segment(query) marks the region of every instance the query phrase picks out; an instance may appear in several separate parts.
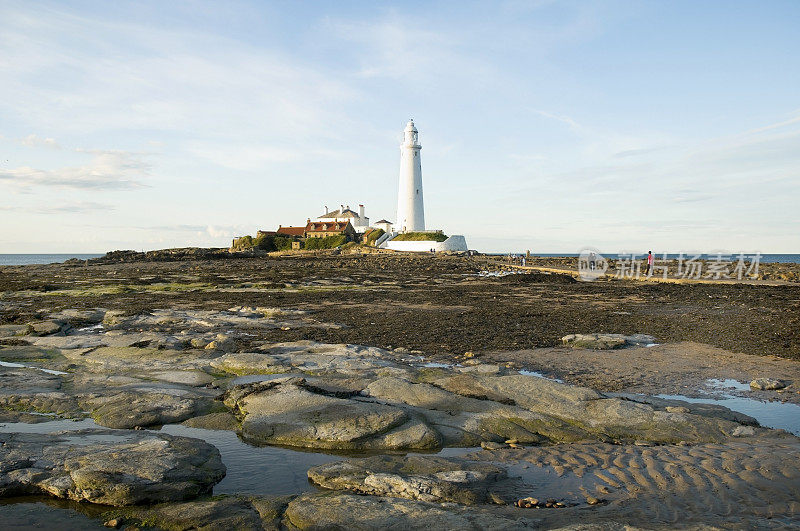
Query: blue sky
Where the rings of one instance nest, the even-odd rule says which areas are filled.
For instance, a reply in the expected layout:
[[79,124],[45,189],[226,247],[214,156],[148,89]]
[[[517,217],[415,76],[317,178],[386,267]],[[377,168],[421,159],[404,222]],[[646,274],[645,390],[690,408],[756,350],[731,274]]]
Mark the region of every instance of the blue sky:
[[800,252],[800,2],[616,2],[79,2],[59,3],[4,0],[0,5],[0,252],[102,252],[113,249],[151,249],[179,246],[227,246],[232,236],[303,222],[329,206],[365,204],[370,217],[394,220],[401,131],[412,116],[420,130],[427,225],[466,236],[471,247],[487,251],[576,252],[587,244],[607,251]]

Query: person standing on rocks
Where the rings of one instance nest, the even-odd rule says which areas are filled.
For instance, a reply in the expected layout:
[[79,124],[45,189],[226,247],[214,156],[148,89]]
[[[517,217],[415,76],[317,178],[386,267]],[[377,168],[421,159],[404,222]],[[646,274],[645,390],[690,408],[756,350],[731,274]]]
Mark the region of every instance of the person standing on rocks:
[[646,273],[648,277],[652,275],[653,266],[654,258],[651,251],[648,252],[647,262],[647,266]]

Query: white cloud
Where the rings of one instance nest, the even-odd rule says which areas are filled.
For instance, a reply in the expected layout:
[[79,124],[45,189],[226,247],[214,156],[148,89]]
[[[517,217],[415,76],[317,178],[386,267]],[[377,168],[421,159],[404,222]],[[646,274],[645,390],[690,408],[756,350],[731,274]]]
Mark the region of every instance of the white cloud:
[[[188,131],[210,138],[224,138],[229,142],[260,136],[265,142],[307,139],[332,135],[337,123],[344,126],[350,122],[340,110],[341,103],[355,99],[357,92],[351,86],[337,80],[336,71],[326,73],[277,51],[251,47],[240,42],[201,32],[162,29],[63,13],[52,13],[36,18],[11,12],[0,38],[0,63],[4,72],[4,82],[0,88],[0,108],[33,124],[56,124],[66,134],[78,134],[84,131],[152,130],[184,133]],[[30,83],[29,78],[43,76],[45,81]],[[98,58],[98,49],[105,50]]]
[[359,75],[365,77],[381,77],[415,79],[447,61],[452,61],[455,55],[452,50],[455,43],[441,32],[426,31],[420,23],[414,24],[393,14],[381,21],[329,21],[330,27],[338,37],[357,44],[360,55],[361,67]]
[[0,168],[0,181],[22,188],[39,187],[71,188],[85,190],[130,190],[144,187],[142,180],[150,173],[150,164],[144,161],[142,155],[123,151],[79,150],[91,154],[92,158],[87,164],[80,166],[66,167],[50,170],[37,169],[25,166],[5,170]]
[[31,134],[23,138],[19,139],[19,143],[26,146],[31,147],[43,147],[51,149],[61,149],[61,147],[55,139],[51,138],[44,138],[39,136],[35,134]]
[[95,211],[109,211],[114,210],[114,206],[107,204],[88,201],[80,201],[76,202],[68,202],[61,204],[42,205],[30,206],[0,206],[0,211],[21,212],[43,214],[56,214],[73,213],[78,214]]

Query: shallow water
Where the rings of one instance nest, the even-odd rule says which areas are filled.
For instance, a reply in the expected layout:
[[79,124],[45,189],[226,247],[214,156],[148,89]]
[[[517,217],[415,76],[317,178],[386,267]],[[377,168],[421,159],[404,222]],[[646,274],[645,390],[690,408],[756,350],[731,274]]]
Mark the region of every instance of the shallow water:
[[585,473],[580,477],[573,473],[568,471],[560,474],[551,466],[546,465],[540,466],[522,461],[509,463],[497,463],[507,468],[509,477],[515,477],[521,479],[525,485],[524,491],[520,491],[519,497],[533,497],[542,501],[552,498],[573,504],[586,505],[585,497],[587,492],[593,492],[597,484],[602,482],[591,472]]
[[455,366],[452,364],[436,362],[426,362],[420,365],[423,367],[430,368],[451,368]]
[[710,397],[689,397],[681,395],[660,394],[662,395],[654,395],[658,398],[677,400],[693,403],[700,403],[720,405],[728,408],[734,411],[748,415],[756,419],[764,427],[783,429],[795,435],[800,436],[800,405],[790,403],[762,401],[757,399],[727,395],[723,395],[723,398]]
[[9,530],[48,529],[48,531],[98,530],[106,529],[103,525],[101,520],[92,517],[94,513],[99,513],[110,508],[64,501],[53,498],[27,496],[23,497],[0,499],[0,529]]
[[65,375],[69,373],[60,371],[31,366],[18,363],[0,361],[0,366],[4,367],[15,368],[27,368],[41,371],[49,374],[56,375]]
[[564,383],[563,380],[553,377],[548,376],[543,373],[537,371],[533,371],[522,369],[517,372],[522,375],[530,376],[544,379],[560,383]]
[[705,382],[706,387],[716,390],[725,390],[748,391],[752,390],[748,382],[743,382],[733,379],[710,379]]
[[[347,456],[273,446],[258,447],[250,445],[241,440],[235,432],[194,428],[181,425],[167,425],[158,430],[150,430],[171,435],[197,438],[206,441],[219,449],[223,462],[227,468],[227,475],[214,489],[214,494],[226,494],[239,493],[265,495],[281,495],[294,494],[317,489],[307,480],[307,470],[313,466],[351,458]],[[91,418],[78,421],[62,420],[34,424],[22,423],[0,423],[0,432],[49,433],[61,431],[74,431],[87,428],[110,429],[97,425]],[[480,448],[446,448],[434,455],[453,457],[480,450]],[[95,440],[89,442],[124,440],[125,430],[120,430],[120,435],[95,435]],[[82,444],[76,436],[74,443]]]
[[101,333],[105,331],[105,326],[101,323],[92,325],[77,329],[76,332],[83,335],[88,335],[97,334]]
[[273,446],[256,447],[243,442],[235,432],[220,430],[211,430],[192,428],[180,425],[168,425],[159,430],[163,433],[201,439],[217,447],[227,468],[227,473],[224,479],[214,487],[214,494],[230,494],[235,493],[279,495],[296,494],[316,488],[307,480],[307,471],[310,467],[344,459],[340,456],[301,451]]

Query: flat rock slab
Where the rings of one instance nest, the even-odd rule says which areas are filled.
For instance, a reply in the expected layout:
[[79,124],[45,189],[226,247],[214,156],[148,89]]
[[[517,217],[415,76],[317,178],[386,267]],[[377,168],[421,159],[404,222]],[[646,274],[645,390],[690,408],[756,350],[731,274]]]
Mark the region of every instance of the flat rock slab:
[[388,352],[382,349],[350,344],[327,344],[310,341],[299,341],[271,345],[262,352],[227,354],[211,362],[212,367],[235,374],[278,373],[294,371],[308,371],[315,374],[324,373],[335,373],[343,375],[362,375],[369,372],[399,370],[398,364],[391,360]]
[[216,497],[184,502],[167,503],[146,507],[127,507],[105,514],[104,519],[115,520],[122,526],[129,527],[133,524],[140,527],[166,529],[175,531],[194,530],[253,530],[278,529],[280,516],[291,498],[283,496],[214,496]]
[[620,334],[610,334],[594,333],[592,334],[572,334],[562,337],[562,344],[576,348],[581,348],[601,350],[606,350],[636,346],[645,346],[654,344],[658,341],[652,336],[641,334],[626,335]]
[[18,346],[6,346],[0,347],[0,360],[12,362],[17,361],[27,361],[31,360],[42,361],[62,357],[58,350],[51,348],[43,348],[39,346],[27,345],[20,345]]
[[0,365],[0,396],[14,394],[20,391],[24,391],[26,395],[46,391],[54,391],[59,389],[62,384],[62,379],[60,375],[51,374],[31,368],[25,367],[9,367]]
[[212,376],[200,370],[172,370],[170,371],[161,371],[150,374],[151,377],[162,381],[190,386],[197,387],[204,386],[214,380]]
[[535,520],[527,520],[467,507],[455,505],[450,506],[396,498],[383,498],[362,496],[347,494],[304,494],[291,501],[286,509],[285,518],[288,524],[298,529],[405,530],[476,529],[489,530],[528,529],[538,527]]
[[243,437],[254,442],[313,448],[352,450],[395,450],[436,449],[442,446],[478,446],[483,440],[500,441],[512,438],[525,443],[541,443],[545,438],[555,442],[582,440],[643,440],[655,442],[710,442],[725,440],[739,424],[723,418],[662,409],[651,405],[603,395],[592,390],[523,375],[493,376],[470,375],[472,385],[467,385],[462,374],[455,383],[443,378],[432,384],[388,376],[375,379],[362,390],[340,391],[315,384],[310,378],[286,377],[232,387],[222,397],[241,421]]
[[226,470],[222,463],[219,451],[212,445],[196,439],[144,432],[124,432],[108,430],[82,430],[55,434],[0,433],[0,497],[7,497],[34,494],[47,494],[60,498],[117,506],[187,500],[209,492],[225,476]]
[[6,324],[8,325],[0,325],[0,337],[4,338],[24,335],[28,329],[27,325]]
[[429,456],[376,456],[363,459],[357,459],[326,464],[311,468],[308,472],[309,479],[319,486],[333,490],[346,490],[361,494],[404,498],[430,502],[450,502],[472,505],[486,501],[488,489],[496,482],[506,477],[506,470],[502,467],[487,463],[470,462],[458,459]]
[[257,442],[314,448],[337,449],[434,449],[441,446],[441,440],[438,433],[419,420],[413,418],[403,409],[391,406],[328,395],[308,385],[304,378],[284,378],[232,388],[224,397],[225,403],[242,417],[242,434],[244,438]]
[[111,428],[128,429],[139,427],[157,426],[172,423],[176,423],[206,412],[211,402],[207,399],[188,396],[181,396],[160,392],[123,391],[115,394],[84,398],[79,403],[91,411],[93,417],[98,424]]

